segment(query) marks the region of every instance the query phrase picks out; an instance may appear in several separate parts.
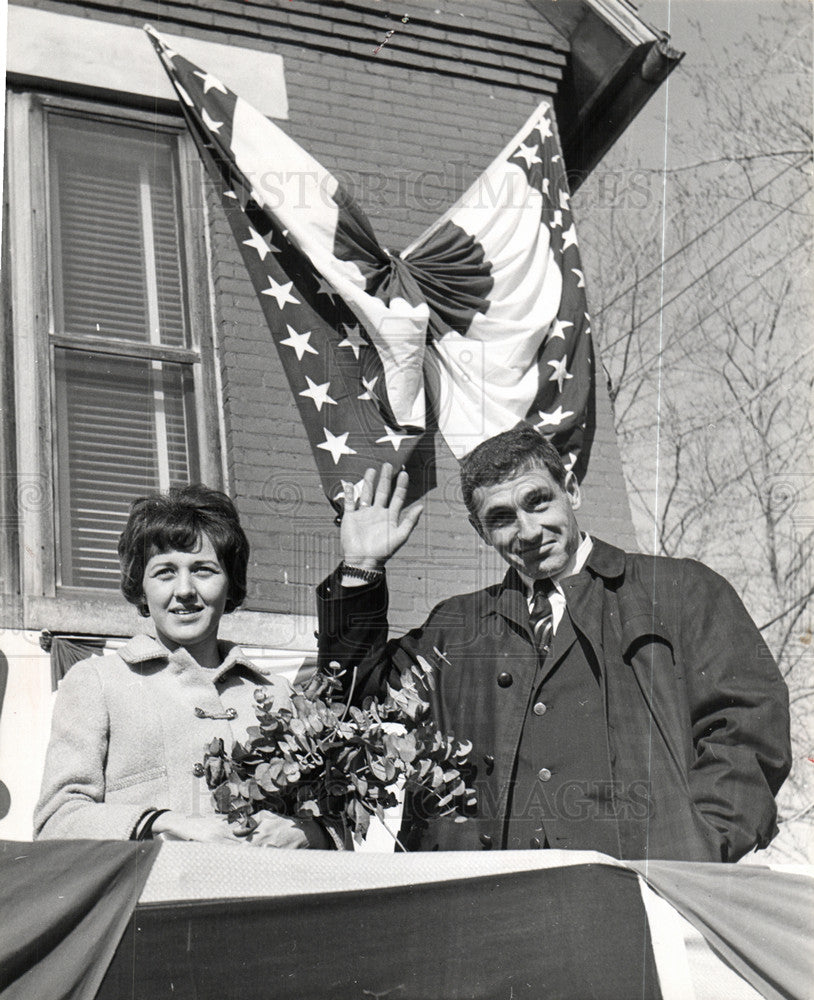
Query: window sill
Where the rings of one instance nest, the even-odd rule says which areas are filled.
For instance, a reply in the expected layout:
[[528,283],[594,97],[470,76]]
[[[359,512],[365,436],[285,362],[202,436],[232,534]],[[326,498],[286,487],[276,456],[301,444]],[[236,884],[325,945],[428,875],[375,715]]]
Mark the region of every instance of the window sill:
[[[106,636],[130,636],[150,629],[150,620],[140,617],[134,606],[128,605],[119,594],[93,590],[61,588],[57,597],[26,597],[23,601],[25,628],[35,630],[47,629],[53,632],[65,632]],[[314,633],[317,621],[315,616],[281,614],[239,610],[223,617],[219,634],[220,638],[241,644],[270,648],[312,651],[316,648]]]

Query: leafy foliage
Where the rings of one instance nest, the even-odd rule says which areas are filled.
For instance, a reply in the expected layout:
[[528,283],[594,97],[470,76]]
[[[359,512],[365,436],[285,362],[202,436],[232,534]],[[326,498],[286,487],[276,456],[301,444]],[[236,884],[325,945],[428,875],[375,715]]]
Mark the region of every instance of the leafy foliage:
[[228,754],[221,739],[214,740],[205,748],[204,761],[196,769],[212,791],[217,811],[226,814],[238,833],[249,836],[257,825],[254,815],[263,809],[291,817],[322,819],[346,825],[358,843],[366,836],[372,814],[383,818],[384,810],[397,804],[398,790],[421,795],[424,807],[436,815],[453,815],[461,821],[475,804],[475,794],[464,778],[471,744],[439,732],[423,695],[435,685],[430,666],[422,661],[401,674],[399,687],[388,686],[384,699],[368,698],[360,708],[335,699],[342,686],[339,668],[332,663],[326,673],[318,673],[308,687],[294,695],[291,709],[273,709],[273,696],[262,687],[255,690],[257,725],[249,728],[246,742],[236,742]]

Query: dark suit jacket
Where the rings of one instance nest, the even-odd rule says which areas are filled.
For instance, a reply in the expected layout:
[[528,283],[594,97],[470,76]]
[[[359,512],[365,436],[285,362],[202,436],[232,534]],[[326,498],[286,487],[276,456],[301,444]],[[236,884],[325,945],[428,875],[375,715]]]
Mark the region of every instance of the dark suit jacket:
[[[622,858],[735,861],[753,848],[766,846],[777,831],[774,796],[790,769],[788,692],[764,641],[733,589],[725,580],[699,562],[629,554],[597,539],[581,573],[561,581],[574,630],[587,644],[600,671],[616,812]],[[474,593],[452,597],[435,607],[422,627],[387,643],[387,591],[385,582],[343,589],[332,575],[318,588],[320,657],[358,668],[355,699],[378,693],[418,653],[437,666],[439,689],[435,709],[440,727],[472,741],[478,814],[465,823],[412,817],[407,835],[413,849],[477,849],[505,844],[507,803],[520,735],[538,663],[528,628],[528,607],[508,580]],[[497,683],[501,672],[512,675],[508,687]]]

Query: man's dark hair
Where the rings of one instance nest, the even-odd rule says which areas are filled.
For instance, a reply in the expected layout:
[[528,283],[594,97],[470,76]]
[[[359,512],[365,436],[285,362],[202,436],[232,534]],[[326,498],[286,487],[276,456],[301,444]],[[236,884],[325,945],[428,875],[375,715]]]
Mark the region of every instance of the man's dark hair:
[[542,466],[548,471],[557,485],[564,488],[567,473],[559,453],[544,437],[527,424],[520,424],[510,430],[490,438],[483,442],[461,461],[460,471],[463,500],[471,517],[476,518],[474,494],[479,487],[487,487],[511,478],[533,466]]
[[239,522],[239,516],[231,499],[223,493],[199,484],[171,488],[167,493],[155,493],[132,501],[127,523],[119,539],[118,550],[121,568],[121,589],[127,601],[137,606],[140,614],[146,618],[149,613],[144,599],[143,581],[146,564],[152,556],[174,550],[186,552],[195,551],[203,534],[208,537],[226,574],[229,584],[225,613],[233,612],[246,597],[246,578],[249,555],[249,542]]

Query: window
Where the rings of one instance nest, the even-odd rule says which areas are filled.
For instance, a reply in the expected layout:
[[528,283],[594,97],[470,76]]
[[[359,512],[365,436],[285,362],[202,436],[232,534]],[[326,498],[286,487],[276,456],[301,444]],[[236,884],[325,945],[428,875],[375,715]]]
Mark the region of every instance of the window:
[[50,114],[48,120],[52,302],[59,549],[59,583],[72,586],[117,587],[116,541],[132,497],[198,478],[191,360],[169,363],[155,349],[189,347],[181,251],[182,241],[174,137],[129,126],[105,125],[75,115]]
[[[198,156],[175,120],[29,94],[11,94],[9,108],[9,226],[18,434],[18,477],[34,476],[52,502],[35,511],[20,511],[23,593],[31,609],[46,600],[118,596],[117,540],[133,496],[200,479],[221,486],[217,406],[207,294],[204,209]],[[26,567],[25,550],[44,553],[39,571]]]

